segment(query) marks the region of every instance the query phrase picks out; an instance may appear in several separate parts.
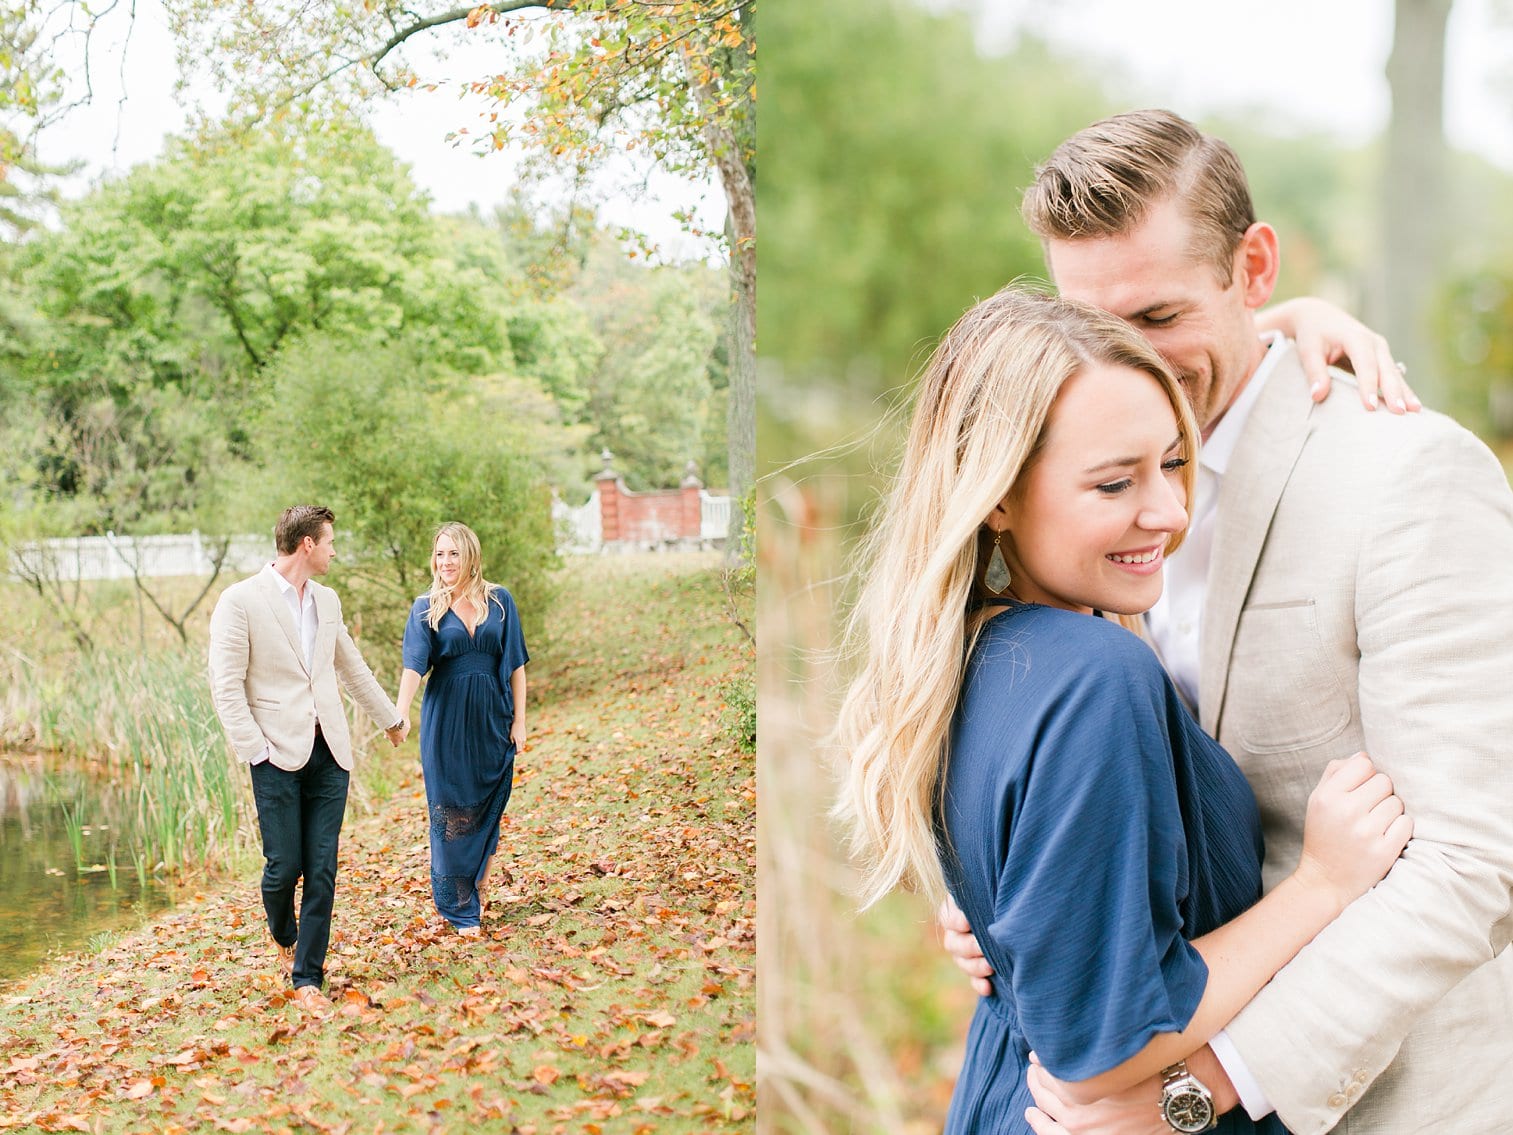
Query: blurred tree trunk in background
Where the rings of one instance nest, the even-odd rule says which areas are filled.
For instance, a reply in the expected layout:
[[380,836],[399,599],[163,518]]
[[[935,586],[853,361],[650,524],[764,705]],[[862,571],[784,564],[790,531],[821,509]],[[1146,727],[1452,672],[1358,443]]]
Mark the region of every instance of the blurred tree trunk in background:
[[1447,151],[1443,122],[1446,29],[1452,0],[1395,0],[1394,43],[1385,68],[1393,106],[1387,132],[1383,184],[1382,231],[1378,250],[1384,267],[1382,305],[1375,321],[1391,342],[1397,357],[1407,365],[1411,384],[1427,405],[1444,409],[1445,386],[1430,339],[1429,318],[1442,267],[1440,251],[1444,246]]

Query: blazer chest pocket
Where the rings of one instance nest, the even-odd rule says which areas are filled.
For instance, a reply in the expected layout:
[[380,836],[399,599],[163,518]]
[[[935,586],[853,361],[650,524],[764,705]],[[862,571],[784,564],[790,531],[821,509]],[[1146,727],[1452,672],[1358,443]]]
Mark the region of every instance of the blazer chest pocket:
[[260,708],[271,709],[276,709],[280,708],[281,703],[275,699],[256,697],[250,698],[251,704]]
[[1253,606],[1243,611],[1237,629],[1226,688],[1225,725],[1235,728],[1246,751],[1261,753],[1305,749],[1325,743],[1341,734],[1353,720],[1352,702],[1325,647],[1314,601]]

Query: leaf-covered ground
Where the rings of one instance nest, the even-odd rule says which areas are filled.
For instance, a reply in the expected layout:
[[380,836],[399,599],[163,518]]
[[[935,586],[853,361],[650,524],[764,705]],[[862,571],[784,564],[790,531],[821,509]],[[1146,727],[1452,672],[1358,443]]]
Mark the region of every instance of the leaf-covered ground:
[[119,1132],[442,1132],[597,1133],[750,1131],[754,1125],[755,783],[753,762],[727,738],[721,685],[749,665],[749,649],[724,614],[715,557],[597,559],[572,566],[553,623],[554,642],[531,664],[531,742],[519,759],[482,941],[452,935],[430,906],[423,794],[414,742],[387,760],[397,789],[368,816],[347,815],[326,987],[338,1010],[322,1021],[294,1007],[268,945],[255,874],[187,896],[177,909],[97,954],[69,958],[0,991],[0,1130]]

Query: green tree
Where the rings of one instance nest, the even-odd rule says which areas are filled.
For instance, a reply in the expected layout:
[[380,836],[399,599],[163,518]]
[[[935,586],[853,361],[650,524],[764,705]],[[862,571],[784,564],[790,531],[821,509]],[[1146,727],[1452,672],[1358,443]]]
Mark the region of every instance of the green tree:
[[49,59],[40,30],[43,14],[37,0],[12,0],[0,3],[0,233],[14,239],[37,227],[39,210],[56,202],[55,178],[71,171],[71,167],[51,166],[38,161],[35,151],[36,132],[58,107],[63,73],[55,61]]
[[612,152],[640,157],[673,173],[716,175],[726,198],[731,271],[729,468],[737,493],[750,482],[755,440],[755,236],[754,9],[748,0],[677,0],[651,5],[639,0],[500,0],[492,5],[448,7],[443,4],[373,0],[332,11],[300,0],[170,0],[186,67],[205,67],[231,96],[233,108],[263,119],[325,99],[352,106],[385,89],[416,85],[424,80],[401,49],[446,30],[494,37],[501,46],[501,67],[467,85],[499,104],[481,143],[500,150],[511,141],[523,143],[554,168],[583,178]]
[[719,370],[718,290],[712,270],[698,266],[648,266],[622,257],[607,241],[599,240],[566,297],[584,311],[605,351],[589,380],[588,420],[595,430],[589,441],[595,452],[606,447],[615,455],[614,463],[634,490],[678,485],[691,459],[707,484],[720,469],[707,449],[710,419],[722,406],[713,381]]
[[202,522],[207,498],[253,455],[248,426],[264,390],[260,374],[286,344],[307,333],[421,343],[433,364],[463,372],[495,372],[508,357],[503,285],[475,265],[458,264],[455,246],[436,225],[399,164],[364,131],[333,127],[297,141],[266,132],[234,138],[222,132],[170,146],[170,155],[64,208],[63,229],[27,243],[14,266],[36,302],[32,343],[14,366],[14,382],[44,406],[52,424],[50,447],[37,458],[43,487],[49,494],[96,499],[95,528]]
[[273,502],[310,501],[328,504],[338,515],[338,579],[347,597],[343,612],[383,644],[396,645],[412,599],[428,589],[431,537],[439,523],[460,519],[480,534],[487,577],[508,587],[517,599],[528,636],[539,641],[552,592],[551,572],[555,558],[549,494],[540,455],[550,423],[526,421],[508,390],[479,391],[477,384],[447,375],[430,358],[425,336],[378,344],[368,340],[308,335],[282,353],[272,369],[271,396],[259,421],[262,475],[253,491],[268,512]]

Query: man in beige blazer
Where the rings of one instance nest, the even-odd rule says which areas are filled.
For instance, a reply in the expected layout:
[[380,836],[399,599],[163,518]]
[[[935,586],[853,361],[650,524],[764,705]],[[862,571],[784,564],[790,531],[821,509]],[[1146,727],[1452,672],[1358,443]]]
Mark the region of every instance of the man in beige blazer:
[[[275,528],[277,558],[255,575],[225,589],[211,617],[209,668],[214,706],[236,756],[249,764],[265,859],[261,890],[270,933],[302,1008],[318,1014],[330,1006],[321,990],[334,896],[338,846],[353,761],[352,745],[338,683],[384,729],[393,745],[401,743],[408,728],[362,658],[344,624],[336,592],[311,578],[325,574],[334,555],[334,513],[322,507],[298,506],[285,510]],[[297,919],[294,904],[295,888],[301,877],[305,880]]]
[[[1513,881],[1513,695],[1513,498],[1500,465],[1476,438],[1440,414],[1362,414],[1343,374],[1322,404],[1310,401],[1295,346],[1258,335],[1254,312],[1271,297],[1279,262],[1276,232],[1254,219],[1243,170],[1230,149],[1169,112],[1141,111],[1097,123],[1058,147],[1026,195],[1025,211],[1061,293],[1110,310],[1142,330],[1180,376],[1205,431],[1198,494],[1188,538],[1169,566],[1165,595],[1147,620],[1151,636],[1179,687],[1246,773],[1262,809],[1268,887],[1298,862],[1306,800],[1328,761],[1364,748],[1391,780],[1415,821],[1415,837],[1390,875],[1301,951],[1186,1067],[1223,1112],[1239,1103],[1256,1118],[1274,1110],[1294,1135],[1326,1133],[1489,1135],[1513,1130]],[[1087,1109],[1066,1104],[1033,1069],[1037,1101],[1060,1125],[1036,1117],[1036,1131],[1166,1131],[1157,1080]]]

